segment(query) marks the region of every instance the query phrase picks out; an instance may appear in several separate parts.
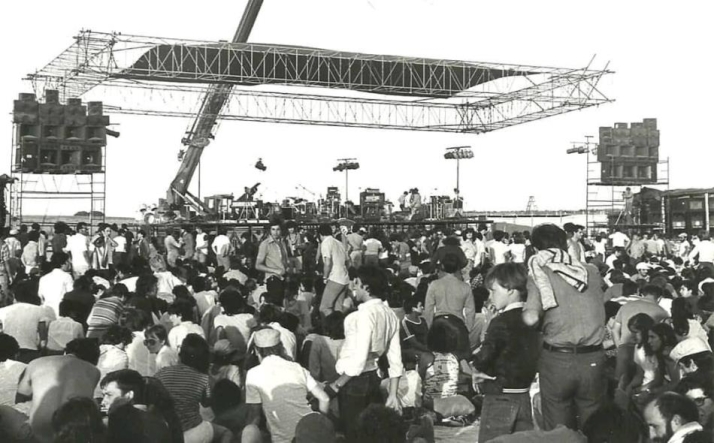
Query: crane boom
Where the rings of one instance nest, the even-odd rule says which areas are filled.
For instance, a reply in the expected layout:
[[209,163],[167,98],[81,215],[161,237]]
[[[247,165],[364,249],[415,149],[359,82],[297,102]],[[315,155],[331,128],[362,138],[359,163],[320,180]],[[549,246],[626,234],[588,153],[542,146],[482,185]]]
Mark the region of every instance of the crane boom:
[[[200,109],[186,137],[182,139],[182,143],[187,146],[186,151],[178,171],[167,193],[167,202],[172,209],[179,209],[186,203],[192,206],[201,213],[209,213],[208,209],[195,197],[188,192],[188,188],[198,165],[204,149],[214,137],[213,131],[218,117],[230,95],[232,86],[224,84],[216,84],[211,86],[204,96]],[[248,0],[246,8],[232,41],[234,43],[246,43],[264,0]]]

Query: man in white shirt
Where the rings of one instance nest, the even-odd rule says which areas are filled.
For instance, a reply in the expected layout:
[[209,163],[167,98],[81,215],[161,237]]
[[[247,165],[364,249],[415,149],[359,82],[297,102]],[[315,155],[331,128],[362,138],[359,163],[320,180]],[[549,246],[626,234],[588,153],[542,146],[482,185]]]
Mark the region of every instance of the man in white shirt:
[[69,273],[71,266],[69,258],[67,254],[63,252],[57,252],[52,255],[50,264],[54,270],[39,279],[38,295],[45,305],[53,309],[55,315],[59,315],[59,306],[65,294],[73,290],[73,280],[71,274]]
[[705,230],[702,230],[699,235],[700,241],[694,248],[688,258],[691,263],[696,257],[701,267],[706,267],[714,271],[714,244],[711,240],[709,231]]
[[323,271],[323,277],[326,283],[319,310],[322,315],[326,316],[335,311],[343,311],[343,301],[346,294],[349,282],[349,277],[346,264],[348,260],[345,249],[340,241],[336,240],[332,234],[332,230],[329,224],[321,224],[318,231],[321,240],[321,244],[320,248],[324,266]]
[[197,225],[196,230],[196,242],[195,259],[200,263],[205,265],[207,257],[208,251],[208,244],[206,239],[206,235],[201,227]]
[[615,248],[617,247],[626,248],[630,241],[630,240],[626,234],[622,233],[618,227],[615,227],[613,233],[609,235],[609,238],[612,242],[612,247]]
[[502,242],[505,237],[505,232],[499,230],[495,230],[493,234],[494,238],[489,247],[489,254],[494,265],[505,263],[508,261],[508,255],[509,249],[507,245]]
[[23,291],[17,293],[15,303],[0,309],[0,321],[3,326],[3,332],[15,338],[18,343],[20,350],[16,360],[27,364],[39,356],[39,349],[46,345],[47,337],[47,326],[56,319],[55,312],[49,307],[35,305],[32,296]]
[[87,236],[88,230],[87,224],[82,222],[77,223],[77,233],[67,239],[67,245],[65,251],[70,253],[72,261],[72,268],[74,276],[77,277],[84,274],[90,268],[89,237]]
[[225,270],[229,269],[230,265],[229,256],[230,258],[230,240],[227,235],[227,232],[225,228],[218,228],[218,235],[214,239],[211,245],[211,247],[216,256],[217,266],[222,266]]
[[357,271],[359,276],[355,288],[355,297],[359,305],[357,310],[345,318],[345,340],[336,365],[336,372],[341,376],[329,386],[328,394],[337,393],[341,419],[345,427],[348,441],[353,441],[357,416],[371,403],[383,403],[379,388],[380,379],[377,373],[379,357],[386,354],[389,366],[389,391],[385,405],[400,412],[401,406],[397,397],[397,390],[403,369],[399,331],[400,324],[396,315],[382,299],[388,291],[388,280],[383,270],[372,266],[364,266]]

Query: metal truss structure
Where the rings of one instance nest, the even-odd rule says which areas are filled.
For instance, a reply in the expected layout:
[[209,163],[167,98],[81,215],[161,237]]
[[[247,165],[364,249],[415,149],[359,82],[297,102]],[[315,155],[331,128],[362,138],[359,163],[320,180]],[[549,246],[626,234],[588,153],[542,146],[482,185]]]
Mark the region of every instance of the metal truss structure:
[[101,99],[109,113],[195,118],[205,93],[215,84],[232,85],[226,105],[217,112],[217,119],[462,133],[483,133],[611,102],[597,86],[603,76],[613,72],[606,69],[571,69],[347,53],[319,49],[243,43],[209,42],[81,31],[71,46],[42,69],[27,76],[39,98],[46,89],[59,89],[62,101],[68,98]]

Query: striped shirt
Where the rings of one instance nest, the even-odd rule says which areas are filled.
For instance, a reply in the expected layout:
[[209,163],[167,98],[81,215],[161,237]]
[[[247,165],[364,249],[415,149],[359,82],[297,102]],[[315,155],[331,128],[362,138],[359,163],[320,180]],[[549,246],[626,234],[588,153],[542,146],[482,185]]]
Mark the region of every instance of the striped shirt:
[[118,323],[119,317],[124,307],[123,303],[119,297],[109,297],[98,300],[94,305],[87,320],[88,329],[87,338],[100,338],[109,327]]
[[209,378],[207,374],[202,373],[182,363],[177,365],[163,368],[156,373],[156,378],[160,380],[171,396],[174,402],[176,412],[181,421],[183,432],[194,428],[202,423],[199,404],[210,396]]

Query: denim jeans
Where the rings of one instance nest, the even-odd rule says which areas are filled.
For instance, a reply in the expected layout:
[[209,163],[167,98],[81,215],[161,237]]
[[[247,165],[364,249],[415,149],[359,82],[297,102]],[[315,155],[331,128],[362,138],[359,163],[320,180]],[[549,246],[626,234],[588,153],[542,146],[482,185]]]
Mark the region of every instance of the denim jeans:
[[603,351],[581,354],[561,353],[543,350],[540,357],[539,368],[542,410],[545,430],[552,430],[560,423],[574,430],[581,429],[587,418],[599,408],[605,399],[606,389],[606,383],[604,371],[605,355]]
[[380,380],[376,370],[374,371],[366,372],[349,380],[338,392],[338,398],[341,424],[349,442],[356,441],[356,427],[358,416],[372,403],[383,403],[380,391]]
[[531,408],[530,396],[528,392],[515,394],[486,394],[482,408],[479,433],[478,442],[486,442],[499,436],[506,435],[521,431],[534,429]]

